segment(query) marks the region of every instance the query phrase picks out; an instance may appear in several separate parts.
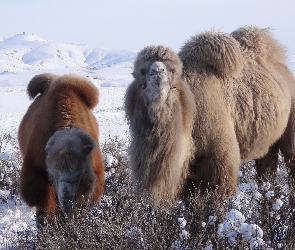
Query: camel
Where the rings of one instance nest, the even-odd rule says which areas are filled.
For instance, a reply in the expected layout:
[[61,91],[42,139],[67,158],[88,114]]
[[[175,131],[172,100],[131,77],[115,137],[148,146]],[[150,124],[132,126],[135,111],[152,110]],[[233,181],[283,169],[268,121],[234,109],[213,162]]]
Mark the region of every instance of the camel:
[[147,46],[139,53],[134,65],[134,80],[129,86],[125,95],[125,111],[131,134],[130,157],[131,174],[137,195],[145,197],[156,206],[160,206],[182,197],[186,198],[198,188],[204,193],[208,190],[213,190],[218,187],[223,197],[227,197],[234,192],[240,164],[251,159],[257,159],[257,172],[261,175],[269,169],[277,168],[278,151],[281,150],[290,169],[291,175],[295,177],[295,165],[293,159],[295,155],[294,91],[295,81],[293,76],[286,64],[286,57],[283,47],[273,37],[269,30],[250,26],[241,28],[230,34],[212,30],[191,37],[182,47],[178,55],[165,46]]
[[91,207],[97,202],[103,193],[104,183],[104,166],[98,140],[99,133],[98,124],[92,112],[98,101],[98,90],[87,78],[72,74],[60,76],[46,73],[34,76],[29,83],[27,89],[29,97],[34,100],[24,116],[19,127],[18,138],[23,160],[20,176],[20,193],[23,200],[31,207],[36,207],[37,222],[43,223],[45,217],[52,220],[59,211],[65,214],[72,214],[78,206]]

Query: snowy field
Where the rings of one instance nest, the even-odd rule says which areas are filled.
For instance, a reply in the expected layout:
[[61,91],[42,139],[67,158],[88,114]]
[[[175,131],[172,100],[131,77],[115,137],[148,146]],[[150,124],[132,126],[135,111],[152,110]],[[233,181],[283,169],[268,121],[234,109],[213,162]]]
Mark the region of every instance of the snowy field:
[[[26,87],[29,81],[34,75],[46,72],[57,74],[73,73],[83,75],[89,79],[99,88],[100,96],[99,104],[94,110],[94,114],[100,124],[100,142],[102,143],[109,137],[117,136],[124,139],[128,139],[128,127],[124,116],[123,105],[123,100],[126,88],[132,80],[132,67],[137,51],[113,51],[105,49],[90,48],[89,46],[68,44],[47,41],[35,35],[20,34],[14,37],[0,41],[0,134],[10,134],[16,137],[18,127],[21,120],[31,102],[26,93]],[[34,210],[20,204],[20,200],[11,200],[7,203],[0,204],[0,231],[4,231],[8,235],[12,232],[20,230],[28,225],[34,224]],[[227,221],[236,221],[230,224],[226,223],[222,224],[219,230],[220,234],[236,230],[245,234],[254,245],[262,242],[263,233],[258,226],[245,223],[245,216],[236,209],[227,214]],[[236,199],[237,209],[244,205],[246,190],[259,197],[260,193],[255,193],[255,184],[239,186]],[[1,146],[0,159],[13,157],[13,145],[6,144],[4,140]],[[295,70],[295,56],[289,56],[289,65],[291,69]],[[0,245],[6,243],[7,239],[0,235]],[[0,200],[9,194],[0,190]],[[273,209],[279,209],[282,201],[278,200]],[[256,237],[251,237],[255,233]]]
[[[99,123],[100,131],[100,139],[101,145],[109,137],[117,136],[124,139],[127,138],[128,129],[122,106],[126,87],[132,80],[132,65],[137,52],[131,51],[112,51],[105,49],[98,49],[70,44],[51,42],[45,40],[37,36],[33,35],[20,34],[2,41],[0,41],[0,134],[9,134],[16,139],[19,124],[32,101],[28,97],[26,91],[27,84],[33,76],[46,72],[60,75],[70,73],[82,75],[91,80],[99,89],[100,95],[99,100],[99,104],[94,108],[93,112]],[[16,231],[30,223],[34,223],[34,210],[23,205],[19,205],[19,201],[12,200],[7,203],[0,205],[0,230],[4,230],[8,234],[13,231]],[[10,158],[14,152],[13,145],[4,141],[1,146],[0,159]],[[0,198],[3,198],[9,194],[0,190]],[[0,246],[5,240],[0,238]]]
[[133,51],[118,51],[103,49],[92,48],[86,45],[77,45],[53,42],[47,41],[35,35],[20,34],[10,38],[6,39],[0,42],[0,90],[1,96],[0,110],[1,128],[4,132],[16,130],[22,117],[26,111],[31,102],[26,94],[26,86],[30,80],[34,75],[46,72],[60,75],[68,73],[72,73],[82,75],[88,78],[99,88],[100,94],[100,101],[98,106],[94,109],[94,113],[99,122],[101,131],[101,141],[109,134],[116,135],[124,135],[127,129],[122,108],[122,102],[126,87],[132,80],[132,70],[133,62],[137,52]]

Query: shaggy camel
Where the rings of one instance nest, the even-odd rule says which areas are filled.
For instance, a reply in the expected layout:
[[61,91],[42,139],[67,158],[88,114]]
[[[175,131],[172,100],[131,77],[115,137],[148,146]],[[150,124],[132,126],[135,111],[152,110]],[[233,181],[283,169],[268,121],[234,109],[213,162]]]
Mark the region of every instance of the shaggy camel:
[[295,79],[287,67],[283,48],[272,36],[268,29],[260,29],[251,26],[239,29],[230,35],[215,31],[205,32],[193,37],[186,42],[179,53],[179,57],[168,48],[161,46],[148,46],[139,53],[134,65],[134,80],[128,88],[125,97],[125,110],[131,133],[130,160],[133,181],[135,185],[136,193],[150,198],[152,203],[157,206],[178,198],[182,194],[186,196],[193,192],[197,186],[203,192],[208,189],[221,188],[226,196],[233,192],[236,186],[238,170],[241,163],[253,159],[257,159],[258,173],[263,174],[267,168],[275,169],[277,165],[278,151],[280,149],[289,165],[291,174],[295,176],[295,166],[293,160],[295,154],[294,91]]
[[98,103],[98,90],[91,82],[82,77],[72,74],[61,76],[49,74],[36,75],[29,83],[27,90],[30,98],[34,99],[23,119],[19,127],[18,138],[21,152],[23,156],[23,163],[20,178],[20,191],[22,199],[30,206],[34,206],[38,209],[36,213],[38,222],[42,222],[45,217],[50,219],[54,218],[56,212],[61,210],[66,213],[73,213],[73,205],[91,206],[95,204],[102,195],[104,184],[104,168],[100,148],[98,142],[98,124],[91,110]]
[[130,156],[131,169],[132,177],[137,195],[151,196],[156,205],[162,200],[177,196],[187,175],[190,160],[193,153],[193,140],[191,131],[193,126],[193,119],[195,108],[194,98],[187,84],[181,79],[182,69],[182,64],[178,57],[174,52],[167,48],[162,46],[149,46],[140,52],[134,64],[134,80],[128,88],[125,97],[125,106],[126,116],[130,124],[131,135]]

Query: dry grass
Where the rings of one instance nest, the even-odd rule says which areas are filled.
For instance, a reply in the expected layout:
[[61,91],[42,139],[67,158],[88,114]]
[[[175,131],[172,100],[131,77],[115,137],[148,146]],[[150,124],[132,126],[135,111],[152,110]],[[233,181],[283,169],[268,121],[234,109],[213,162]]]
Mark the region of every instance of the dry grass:
[[[35,227],[29,227],[25,230],[20,230],[16,236],[11,236],[11,240],[14,249],[208,249],[295,249],[295,216],[293,210],[295,206],[295,198],[294,191],[289,190],[289,183],[284,165],[280,163],[277,177],[268,176],[269,182],[258,180],[255,176],[254,161],[241,166],[238,195],[222,203],[218,203],[218,191],[204,195],[197,194],[191,198],[188,207],[181,201],[175,203],[169,210],[155,210],[142,200],[135,197],[129,175],[127,152],[127,146],[125,142],[117,138],[108,138],[102,148],[105,156],[107,181],[104,194],[100,203],[93,208],[90,213],[81,209],[75,219],[66,218],[65,222],[48,223],[36,234]],[[244,223],[256,225],[263,230],[262,243],[255,246],[252,240],[247,240],[239,227],[234,230],[222,231],[220,225],[227,226],[232,223],[223,219],[226,213],[233,209],[240,212],[246,217]],[[14,196],[18,195],[17,189],[18,169],[21,158],[14,158],[5,161],[1,160],[0,190],[10,190]],[[282,201],[278,210],[273,209],[278,200]],[[13,181],[5,181],[8,177]]]

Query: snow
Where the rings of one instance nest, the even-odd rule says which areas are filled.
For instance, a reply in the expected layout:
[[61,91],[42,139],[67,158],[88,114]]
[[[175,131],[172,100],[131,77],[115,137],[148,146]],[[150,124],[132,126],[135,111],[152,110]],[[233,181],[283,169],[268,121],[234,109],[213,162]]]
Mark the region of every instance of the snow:
[[100,94],[100,104],[94,109],[94,113],[100,123],[101,142],[103,142],[108,134],[124,136],[127,132],[127,127],[122,108],[125,88],[133,79],[131,74],[133,69],[133,62],[138,52],[125,50],[113,50],[96,48],[92,48],[87,45],[78,45],[48,41],[35,35],[20,34],[4,40],[0,42],[0,91],[1,95],[0,114],[0,120],[5,121],[1,126],[2,131],[6,131],[17,130],[19,124],[21,119],[31,102],[26,94],[26,87],[31,78],[37,74],[48,72],[60,75],[68,73],[74,73],[82,75],[88,78],[99,88]]
[[235,243],[238,234],[241,234],[244,239],[249,242],[250,248],[255,248],[261,246],[265,244],[262,238],[263,236],[263,232],[261,228],[257,225],[255,224],[249,224],[245,223],[245,217],[240,211],[233,209],[227,213],[225,217],[225,221],[219,225],[218,229],[218,233],[220,237],[226,237],[230,243]]
[[274,191],[269,191],[265,194],[268,199],[269,199],[274,196]]
[[[126,51],[92,48],[87,45],[78,45],[54,42],[48,41],[35,35],[24,34],[20,34],[7,39],[0,39],[0,134],[11,134],[16,137],[18,127],[22,118],[32,101],[28,97],[26,93],[26,87],[31,78],[37,74],[48,72],[60,75],[68,73],[73,73],[83,75],[92,81],[99,89],[100,94],[99,101],[99,105],[94,108],[93,112],[99,123],[100,127],[100,142],[104,143],[106,139],[112,136],[118,136],[121,138],[128,138],[128,129],[123,110],[123,98],[126,90],[126,86],[133,80],[132,73],[133,62],[137,52],[133,51]],[[0,204],[0,230],[5,232],[8,235],[14,232],[22,230],[35,223],[34,209],[31,209],[25,205],[21,204],[20,200],[16,200],[10,197],[10,192],[6,190],[1,190],[0,195],[0,202],[8,199],[8,202]],[[11,150],[12,146],[2,140],[0,147],[0,160],[8,160],[14,157]],[[108,164],[111,165],[116,163],[117,159],[110,153],[106,155]],[[0,238],[0,243],[5,244],[6,238]],[[7,179],[6,182],[11,181]]]
[[186,222],[185,218],[178,218],[178,221],[180,228],[184,228],[186,226],[187,220]]
[[[127,86],[132,82],[133,78],[131,74],[133,69],[133,62],[138,52],[127,50],[113,50],[98,48],[93,48],[87,45],[77,45],[48,41],[35,35],[27,34],[20,34],[7,39],[0,37],[0,134],[10,133],[15,136],[20,122],[31,102],[26,93],[26,86],[34,75],[46,72],[57,74],[74,73],[82,75],[88,78],[99,88],[100,96],[99,105],[94,108],[93,112],[99,123],[100,133],[100,143],[104,143],[107,138],[117,136],[124,139],[128,138],[128,129],[123,108],[123,100]],[[258,225],[245,222],[247,217],[252,211],[247,214],[242,214],[238,209],[249,204],[247,197],[249,193],[258,201],[263,195],[257,191],[257,185],[254,181],[238,186],[234,202],[237,209],[230,210],[226,215],[225,220],[217,226],[220,237],[225,237],[231,242],[235,242],[236,236],[241,235],[248,242],[251,248],[265,245],[262,229]],[[10,191],[0,190],[0,200],[8,199],[7,203],[0,204],[0,230],[5,230],[9,234],[35,224],[34,217],[34,210],[22,205],[19,200],[9,199]],[[189,238],[189,234],[185,229],[187,222],[184,217],[177,218],[179,225],[179,239],[172,244],[171,249],[180,249],[182,245],[181,241]],[[0,160],[7,160],[14,157],[11,149],[12,145],[1,143],[0,148]],[[105,155],[106,164],[111,168],[111,173],[116,170],[110,167],[118,161],[110,152]],[[266,198],[271,199],[274,195],[270,183],[265,182],[261,190],[265,190]],[[283,198],[275,200],[272,207],[274,216],[284,203]],[[141,231],[134,227],[127,231],[125,237],[133,237]],[[211,215],[206,222],[201,223],[203,228],[216,222],[216,216]],[[294,71],[295,67],[295,56],[291,56],[289,65]],[[211,244],[202,249],[214,249]],[[6,238],[0,238],[0,242],[5,243]],[[278,244],[278,249],[284,246]],[[242,178],[242,171],[238,175]],[[249,175],[254,175],[253,170]]]
[[283,201],[280,199],[276,199],[275,204],[272,205],[272,209],[275,211],[279,210],[283,204]]
[[[41,73],[47,71],[60,73],[76,72],[86,76],[89,75],[95,78],[98,73],[101,78],[101,84],[105,84],[107,87],[114,86],[120,87],[125,86],[130,82],[133,62],[137,54],[137,51],[125,50],[114,50],[98,48],[93,48],[87,45],[78,45],[49,41],[45,40],[35,35],[20,34],[13,37],[0,41],[0,86],[25,86],[30,79],[38,72]],[[23,73],[16,77],[25,81],[18,81],[13,77],[11,77],[11,73]],[[125,79],[123,83],[117,82],[121,79]],[[113,65],[114,67],[110,69]]]
[[0,156],[0,160],[8,160],[9,156],[10,156],[8,152],[1,152]]
[[34,41],[48,42],[48,41],[36,35],[23,33],[24,34],[18,34],[10,38],[6,39],[6,42],[9,43],[17,43],[22,42],[20,43],[27,42],[36,42]]
[[181,230],[181,233],[179,235],[180,239],[183,240],[190,238],[189,237],[189,233],[185,230]]
[[[107,166],[108,167],[112,167],[112,166],[117,164],[118,162],[118,160],[111,154],[113,153],[107,152],[104,157],[104,160]],[[115,168],[111,168],[111,174],[115,173]]]

